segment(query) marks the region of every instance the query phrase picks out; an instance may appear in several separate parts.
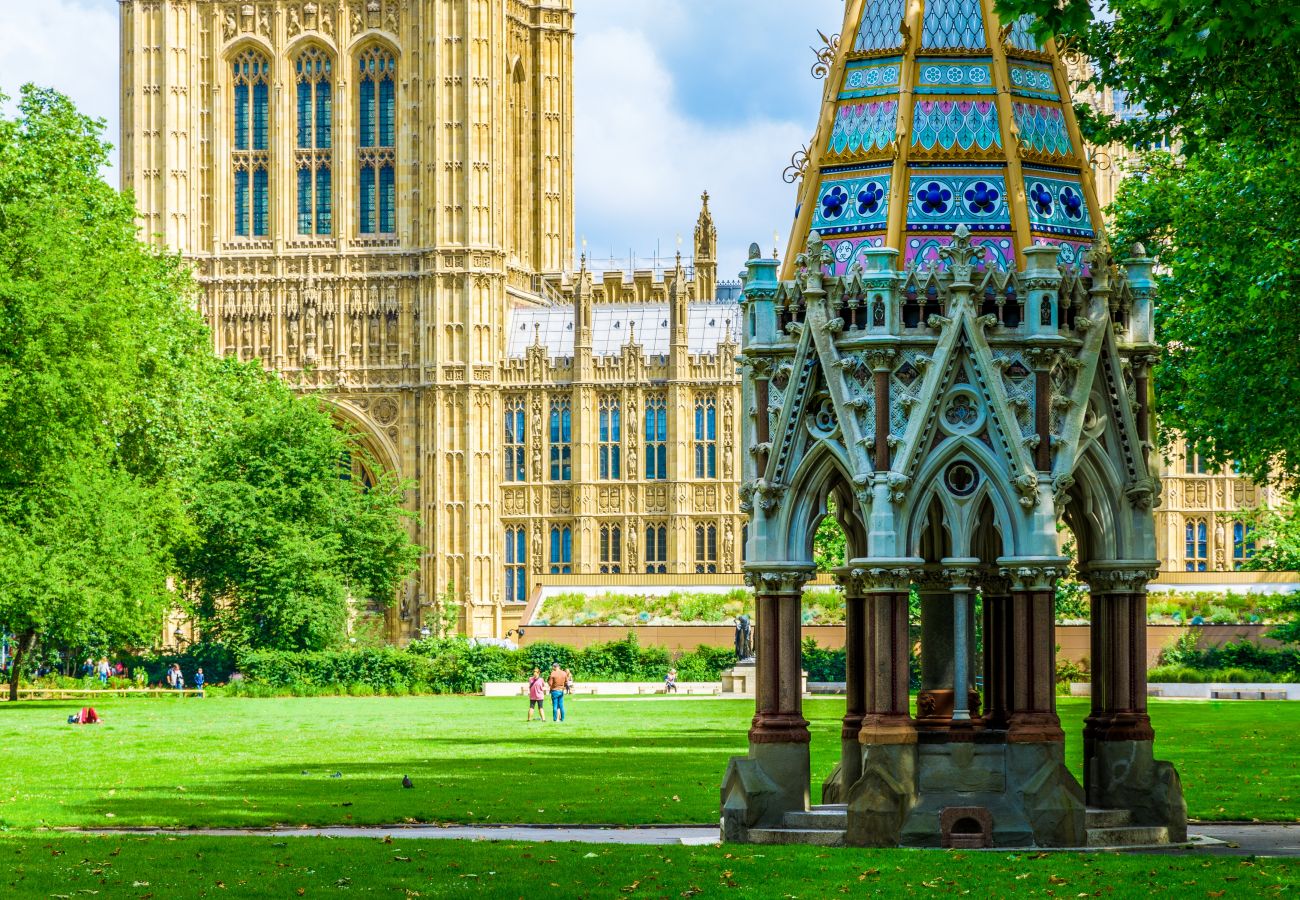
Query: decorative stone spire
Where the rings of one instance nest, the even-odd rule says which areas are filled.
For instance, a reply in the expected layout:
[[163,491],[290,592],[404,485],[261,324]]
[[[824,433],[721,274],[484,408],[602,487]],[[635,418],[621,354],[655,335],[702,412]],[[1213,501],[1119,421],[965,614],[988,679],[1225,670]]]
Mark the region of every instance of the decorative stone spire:
[[1035,245],[1057,246],[1061,263],[1083,267],[1085,250],[1098,238],[1100,211],[1069,95],[1069,79],[1053,42],[1041,46],[1031,34],[1029,16],[1004,25],[988,0],[848,0],[843,34],[828,69],[828,92],[803,174],[784,278],[795,276],[791,262],[815,230],[834,254],[836,274],[845,274],[874,246],[898,250],[899,267],[947,267],[955,257],[943,255],[960,225],[970,230],[971,245],[985,251],[979,267],[1024,268],[1024,250]]
[[716,251],[717,241],[717,232],[709,206],[709,195],[706,190],[701,196],[702,206],[694,232],[694,258],[695,270],[694,277],[696,300],[709,301],[716,299],[717,271]]

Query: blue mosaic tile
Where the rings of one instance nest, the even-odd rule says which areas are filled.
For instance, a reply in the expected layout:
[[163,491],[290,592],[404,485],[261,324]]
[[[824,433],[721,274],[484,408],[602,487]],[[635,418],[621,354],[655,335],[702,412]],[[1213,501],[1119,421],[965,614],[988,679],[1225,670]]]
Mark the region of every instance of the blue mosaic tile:
[[1034,17],[1030,14],[1025,14],[1013,21],[1008,37],[1009,43],[1014,47],[1021,50],[1033,52],[1042,52],[1043,48],[1030,32],[1030,27],[1034,21]]
[[931,49],[940,48],[960,48],[983,49],[987,47],[981,8],[979,0],[928,0],[925,7],[922,29],[922,47]]
[[1056,87],[1054,73],[1049,66],[1030,63],[1015,63],[1008,66],[1012,93],[1021,96],[1037,97],[1053,100],[1060,100]]
[[1072,146],[1061,108],[1029,103],[1012,103],[1013,115],[1022,142],[1036,152],[1052,155],[1069,156],[1072,152]]
[[882,62],[862,61],[849,64],[846,70],[843,88],[840,94],[840,100],[860,99],[885,94],[896,94],[899,87],[900,63],[897,59]]
[[898,101],[886,101],[844,105],[838,111],[830,143],[830,151],[837,156],[886,148],[895,138],[898,118]]
[[876,51],[902,47],[902,41],[900,27],[903,21],[904,11],[904,0],[868,0],[865,8],[854,48],[857,52]]
[[878,172],[825,180],[822,184],[817,207],[813,216],[812,229],[825,236],[884,228],[887,220],[889,189],[891,177],[886,169]]
[[988,150],[1002,144],[996,105],[991,101],[933,101],[919,100],[915,103],[912,127],[913,135],[912,145],[928,150],[942,149],[951,150],[955,148]]
[[909,228],[916,230],[951,230],[963,222],[973,230],[996,231],[1009,231],[1011,226],[1006,195],[1005,178],[1001,175],[935,175],[913,172],[910,177],[909,200],[907,219]]
[[991,61],[976,61],[918,60],[918,84],[916,90],[918,94],[939,93],[995,94],[996,90],[993,85]]
[[1025,190],[1031,227],[1036,231],[1073,236],[1090,237],[1094,234],[1086,200],[1078,178],[1050,178],[1030,172],[1025,174]]

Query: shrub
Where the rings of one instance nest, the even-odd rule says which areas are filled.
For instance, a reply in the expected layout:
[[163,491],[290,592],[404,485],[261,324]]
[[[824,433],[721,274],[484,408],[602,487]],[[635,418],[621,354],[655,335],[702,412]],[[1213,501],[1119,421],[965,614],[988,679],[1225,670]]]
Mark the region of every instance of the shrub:
[[819,647],[813,638],[806,638],[802,645],[802,666],[807,673],[809,682],[841,682],[846,680],[846,655],[843,649],[835,650]]

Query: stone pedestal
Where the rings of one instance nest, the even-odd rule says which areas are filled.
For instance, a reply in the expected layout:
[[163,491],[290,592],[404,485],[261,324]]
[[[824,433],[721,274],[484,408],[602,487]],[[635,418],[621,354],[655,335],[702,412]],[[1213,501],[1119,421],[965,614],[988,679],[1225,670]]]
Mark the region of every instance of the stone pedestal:
[[736,664],[736,666],[721,673],[722,693],[726,695],[736,695],[754,698],[757,693],[757,669],[755,664],[751,661]]

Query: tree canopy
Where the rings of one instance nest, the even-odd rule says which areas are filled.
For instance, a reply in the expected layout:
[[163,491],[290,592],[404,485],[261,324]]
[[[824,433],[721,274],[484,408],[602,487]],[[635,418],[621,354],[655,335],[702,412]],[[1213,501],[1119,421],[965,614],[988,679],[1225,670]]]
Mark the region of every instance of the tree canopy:
[[1198,451],[1219,466],[1234,462],[1240,471],[1260,481],[1294,482],[1300,471],[1300,430],[1293,428],[1289,415],[1300,403],[1300,318],[1291,314],[1300,299],[1300,188],[1293,175],[1300,161],[1300,6],[1232,0],[1188,4],[1180,0],[1113,0],[1097,10],[1086,0],[998,0],[1003,17],[1032,12],[1069,52],[1079,52],[1094,61],[1094,86],[1120,91],[1132,116],[1126,121],[1107,119],[1082,106],[1078,109],[1086,136],[1101,146],[1116,141],[1143,153],[1132,176],[1123,183],[1113,211],[1115,252],[1122,257],[1132,243],[1140,241],[1158,259],[1157,332],[1165,351],[1155,373],[1157,413],[1164,436],[1188,435]]
[[340,477],[339,459],[361,450],[313,400],[300,397],[257,364],[215,359],[206,326],[193,308],[193,286],[184,262],[139,240],[133,197],[113,190],[98,175],[108,156],[100,122],[86,118],[60,93],[25,86],[12,119],[0,114],[0,630],[14,634],[19,657],[11,684],[15,687],[23,656],[39,642],[83,653],[149,645],[158,639],[167,608],[185,595],[168,590],[171,575],[188,577],[210,611],[213,632],[257,646],[320,647],[343,640],[349,600],[384,606],[411,570],[417,554],[403,524],[402,487],[383,479],[371,489]]

